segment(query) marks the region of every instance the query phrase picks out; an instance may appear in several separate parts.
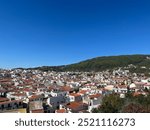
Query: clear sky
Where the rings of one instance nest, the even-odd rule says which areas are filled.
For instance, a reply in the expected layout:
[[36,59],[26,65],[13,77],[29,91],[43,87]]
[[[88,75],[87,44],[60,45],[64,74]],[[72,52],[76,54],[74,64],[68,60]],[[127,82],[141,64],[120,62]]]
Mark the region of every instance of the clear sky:
[[47,65],[58,65],[74,63],[91,58],[101,56],[131,54],[150,54],[150,0],[0,0],[0,68],[27,67],[31,67]]

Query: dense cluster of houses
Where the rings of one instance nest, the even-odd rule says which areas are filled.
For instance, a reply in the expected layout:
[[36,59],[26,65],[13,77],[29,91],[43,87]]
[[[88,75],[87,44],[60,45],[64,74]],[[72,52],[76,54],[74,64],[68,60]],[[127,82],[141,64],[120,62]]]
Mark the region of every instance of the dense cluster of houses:
[[140,94],[147,95],[145,89],[150,89],[150,78],[143,75],[139,75],[135,73],[131,74],[128,70],[118,69],[112,72],[108,71],[100,72],[54,72],[53,71],[45,72],[38,70],[36,70],[12,69],[14,70],[0,70],[0,113],[6,113],[4,112],[11,113],[88,113],[92,112],[92,109],[100,106],[102,102],[103,97],[113,92],[114,92],[120,95],[120,98],[125,98],[125,94],[129,91],[132,91],[135,96]]

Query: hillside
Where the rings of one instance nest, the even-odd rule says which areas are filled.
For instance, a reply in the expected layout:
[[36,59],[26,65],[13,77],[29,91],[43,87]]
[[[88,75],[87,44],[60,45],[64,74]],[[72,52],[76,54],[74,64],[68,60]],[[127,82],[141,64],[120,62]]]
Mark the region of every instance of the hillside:
[[[147,72],[147,68],[148,69],[150,68],[150,55],[123,55],[121,56],[115,56],[99,57],[91,59],[74,64],[62,66],[48,66],[35,68],[35,69],[39,69],[45,71],[51,70],[58,71],[101,71],[109,69],[110,70],[120,67],[127,67],[132,64],[133,65],[136,67],[130,67],[131,71],[140,71]],[[144,65],[146,68],[143,68]]]

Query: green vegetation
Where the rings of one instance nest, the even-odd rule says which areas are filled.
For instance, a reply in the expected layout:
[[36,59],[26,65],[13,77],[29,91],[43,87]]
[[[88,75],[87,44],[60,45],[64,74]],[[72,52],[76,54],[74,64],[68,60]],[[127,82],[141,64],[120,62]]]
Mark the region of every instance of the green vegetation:
[[120,109],[121,111],[123,104],[124,106],[124,99],[122,99],[118,96],[120,95],[114,94],[110,94],[112,95],[105,96],[103,99],[103,101],[101,107],[98,108],[97,112],[106,113],[116,113],[120,112]]
[[132,94],[128,94],[127,93],[126,98],[123,99],[119,97],[120,96],[116,94],[112,94],[104,97],[103,100],[102,104],[101,105],[98,109],[93,109],[92,112],[95,113],[149,113],[150,111],[150,94],[149,92],[148,96],[138,95],[140,96],[132,96]]
[[81,71],[102,71],[108,69],[112,69],[120,67],[125,67],[131,64],[135,65],[139,65],[142,64],[143,66],[142,62],[147,63],[145,60],[147,60],[146,57],[148,56],[142,55],[131,55],[129,56],[116,56],[104,57],[100,57],[85,61],[75,64],[66,66],[65,70],[69,70],[76,71],[74,70]]
[[[146,57],[150,57],[150,55],[125,55],[123,56],[115,56],[103,57],[99,57],[84,61],[79,63],[63,66],[48,66],[35,68],[35,69],[39,69],[43,71],[49,71],[47,70],[54,71],[98,71],[111,70],[120,67],[126,67],[131,64],[135,66],[133,68],[133,66],[128,69],[132,72],[140,73],[144,73],[149,74],[150,63],[150,59]],[[144,66],[147,68],[142,68]]]

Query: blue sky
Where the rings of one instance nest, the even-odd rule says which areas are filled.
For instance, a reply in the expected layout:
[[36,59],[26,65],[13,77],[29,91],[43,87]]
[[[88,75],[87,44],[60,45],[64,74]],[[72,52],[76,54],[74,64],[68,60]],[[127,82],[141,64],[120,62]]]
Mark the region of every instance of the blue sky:
[[74,63],[91,58],[99,56],[119,55],[128,54],[150,54],[150,1],[148,0],[0,0],[0,68],[27,67],[31,67],[47,65],[58,65]]

